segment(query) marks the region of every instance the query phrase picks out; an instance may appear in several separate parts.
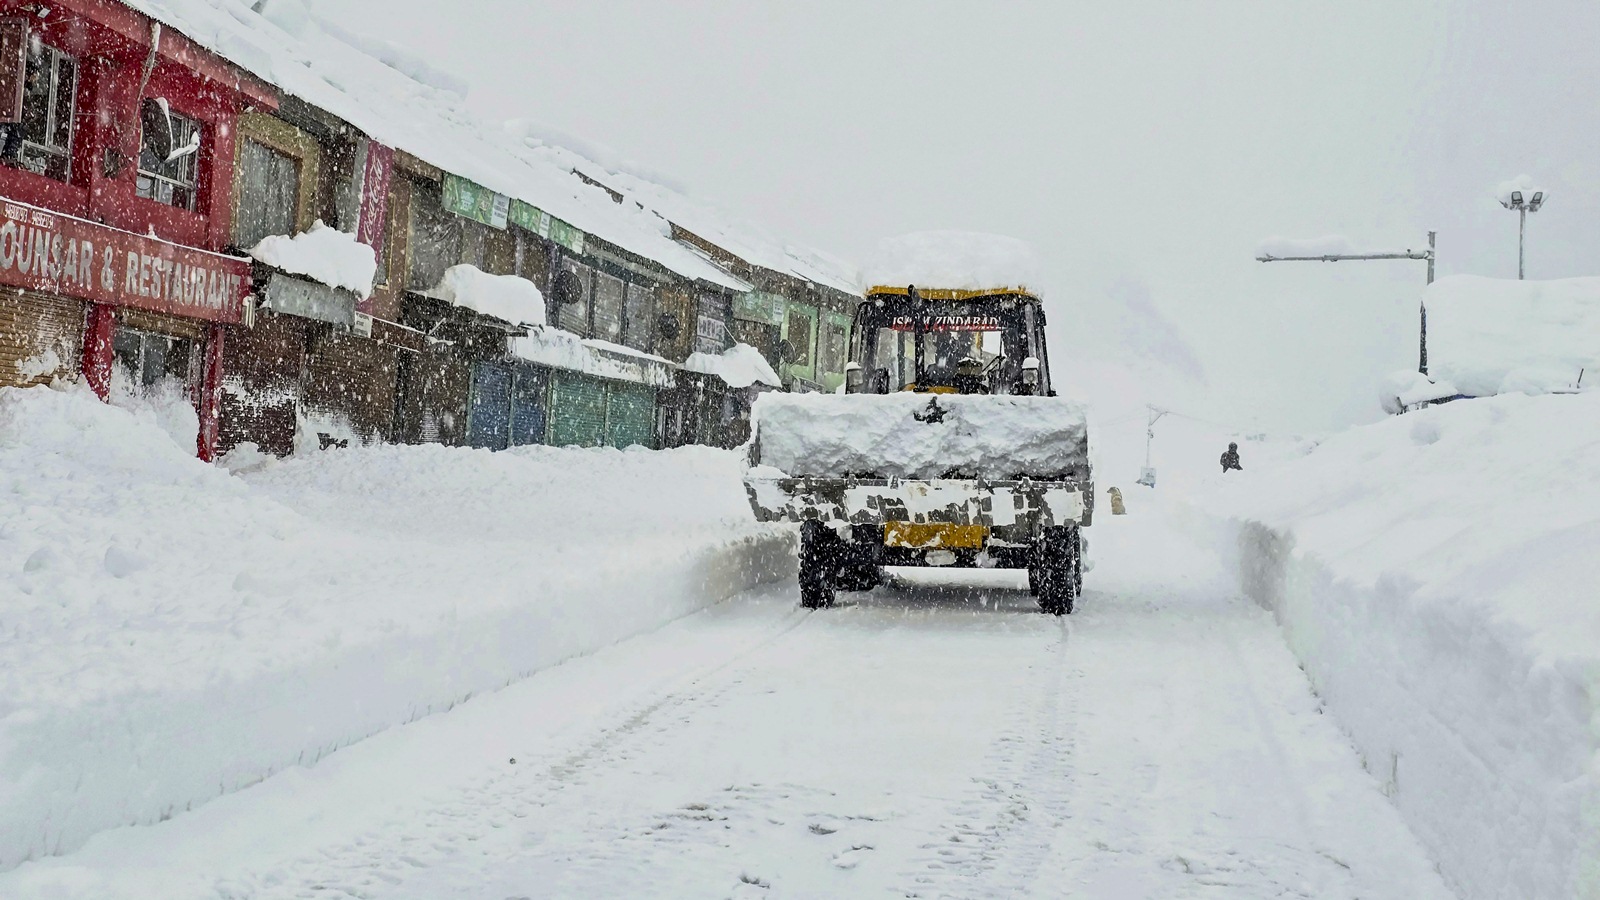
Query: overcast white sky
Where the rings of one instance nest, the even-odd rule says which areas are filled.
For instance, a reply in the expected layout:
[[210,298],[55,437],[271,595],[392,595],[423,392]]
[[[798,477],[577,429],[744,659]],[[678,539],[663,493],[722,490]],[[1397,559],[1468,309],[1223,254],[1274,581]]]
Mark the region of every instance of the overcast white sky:
[[1422,246],[1429,227],[1439,231],[1440,270],[1515,277],[1516,217],[1492,200],[1494,184],[1527,171],[1552,191],[1548,207],[1530,220],[1530,277],[1600,274],[1600,127],[1600,5],[1586,0],[1392,0],[1321,2],[968,2],[557,0],[317,0],[317,10],[351,28],[405,44],[473,83],[467,104],[489,118],[531,117],[673,176],[697,196],[795,238],[861,261],[883,236],[931,228],[985,229],[1026,238],[1042,249],[1052,272],[1053,360],[1076,355],[1085,391],[1125,403],[1150,399],[1241,424],[1315,429],[1377,416],[1373,384],[1387,370],[1414,363],[1415,313],[1422,263],[1258,264],[1251,259],[1261,237],[1344,234],[1366,245]]

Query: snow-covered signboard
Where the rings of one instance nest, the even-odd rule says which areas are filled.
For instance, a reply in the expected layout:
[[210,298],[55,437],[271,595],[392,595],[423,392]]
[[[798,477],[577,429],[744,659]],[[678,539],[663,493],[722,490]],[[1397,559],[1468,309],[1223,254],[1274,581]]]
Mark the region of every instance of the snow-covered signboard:
[[228,323],[240,322],[250,285],[249,261],[202,251],[18,203],[0,202],[0,284],[109,304]]

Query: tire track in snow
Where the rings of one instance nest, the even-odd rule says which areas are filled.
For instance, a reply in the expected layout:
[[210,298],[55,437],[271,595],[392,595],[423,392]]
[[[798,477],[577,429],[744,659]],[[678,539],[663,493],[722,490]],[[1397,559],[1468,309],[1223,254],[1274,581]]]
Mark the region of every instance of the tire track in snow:
[[1059,637],[1050,644],[1033,702],[1018,706],[1015,723],[995,740],[986,760],[985,773],[974,777],[971,792],[950,807],[950,820],[941,837],[922,846],[931,853],[923,869],[909,874],[904,896],[919,898],[1010,896],[1026,890],[1050,852],[1054,832],[1069,815],[1075,698],[1069,684],[1084,674],[1070,659],[1073,630],[1070,618],[1059,617]]
[[645,699],[637,700],[606,725],[582,731],[577,740],[545,750],[535,758],[493,772],[429,806],[419,819],[401,823],[389,822],[358,839],[320,850],[315,858],[297,860],[289,866],[217,886],[218,897],[269,900],[273,898],[372,898],[399,888],[412,874],[447,862],[472,848],[481,852],[498,840],[513,840],[511,825],[554,803],[563,790],[580,783],[602,760],[627,759],[642,742],[689,719],[693,707],[712,705],[741,683],[737,673],[759,662],[758,656],[793,633],[812,618],[813,612],[795,608],[777,622],[778,629],[728,657],[678,679]]

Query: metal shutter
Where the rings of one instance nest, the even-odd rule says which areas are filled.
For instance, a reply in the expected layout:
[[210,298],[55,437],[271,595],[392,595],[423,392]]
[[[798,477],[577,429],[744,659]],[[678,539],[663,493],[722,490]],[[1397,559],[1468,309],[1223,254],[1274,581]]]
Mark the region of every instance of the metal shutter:
[[8,291],[0,295],[0,386],[24,386],[48,382],[54,377],[77,371],[81,361],[85,305],[79,301],[55,296]]
[[607,387],[607,410],[605,443],[610,446],[622,448],[636,444],[654,448],[655,390],[649,386],[622,382],[610,382]]
[[505,449],[509,443],[511,415],[512,373],[507,367],[481,361],[474,366],[468,416],[468,446],[496,450]]
[[605,432],[606,388],[604,381],[577,373],[565,372],[553,372],[551,383],[551,443],[555,445],[598,446],[604,444]]
[[545,443],[546,437],[548,404],[547,399],[548,375],[546,370],[531,366],[522,366],[517,369],[511,392],[511,408],[509,441],[512,446]]

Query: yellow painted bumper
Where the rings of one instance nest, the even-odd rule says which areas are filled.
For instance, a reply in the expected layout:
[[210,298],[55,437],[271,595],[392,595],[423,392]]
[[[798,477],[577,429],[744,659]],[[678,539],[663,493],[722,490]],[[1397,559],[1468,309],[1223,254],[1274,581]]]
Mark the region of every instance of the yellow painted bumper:
[[884,526],[884,546],[889,547],[964,549],[982,549],[986,544],[990,528],[984,525],[966,525],[946,523],[928,523],[886,522]]

